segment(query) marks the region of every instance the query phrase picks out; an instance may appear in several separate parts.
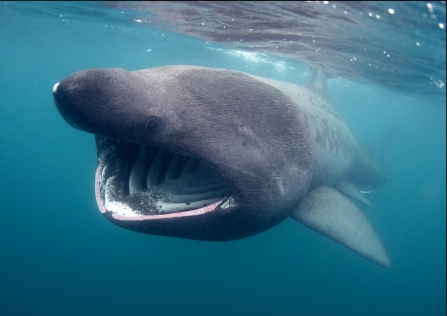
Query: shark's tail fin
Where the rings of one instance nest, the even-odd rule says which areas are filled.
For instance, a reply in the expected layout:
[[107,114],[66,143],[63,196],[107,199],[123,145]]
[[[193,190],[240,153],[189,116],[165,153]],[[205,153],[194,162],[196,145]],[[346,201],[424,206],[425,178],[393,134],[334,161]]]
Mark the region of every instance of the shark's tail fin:
[[392,125],[387,131],[383,139],[382,145],[380,149],[378,160],[379,165],[380,165],[383,169],[386,163],[387,155],[388,155],[394,140],[396,136],[399,132],[399,126],[397,125]]
[[362,150],[357,156],[351,171],[350,179],[354,179],[354,183],[363,191],[373,191],[378,186],[387,182],[383,172],[386,162],[387,157],[397,134],[399,133],[399,129],[397,125],[393,125],[386,132],[380,147],[376,152],[375,159],[373,157],[371,150]]
[[362,152],[359,156],[355,158],[354,163],[351,169],[350,176],[350,180],[358,186],[360,190],[365,191],[370,191],[374,190],[379,186],[387,182],[384,174],[380,165],[373,160],[371,156],[367,155]]

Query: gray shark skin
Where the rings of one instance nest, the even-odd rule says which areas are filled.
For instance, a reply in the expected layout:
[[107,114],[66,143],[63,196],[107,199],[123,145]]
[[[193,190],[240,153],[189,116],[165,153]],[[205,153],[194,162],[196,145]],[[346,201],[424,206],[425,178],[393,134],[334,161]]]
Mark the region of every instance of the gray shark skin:
[[324,74],[316,70],[309,83],[304,86],[258,77],[232,70],[187,66],[165,66],[137,71],[128,71],[121,69],[88,69],[75,73],[56,84],[53,89],[55,104],[66,121],[76,128],[96,135],[98,166],[95,182],[96,199],[100,210],[110,221],[124,228],[149,234],[213,241],[233,240],[250,236],[266,230],[290,217],[342,244],[357,253],[382,266],[390,267],[391,263],[379,239],[361,210],[342,193],[360,203],[371,206],[362,192],[373,190],[386,180],[379,169],[362,151],[353,136],[329,101]]

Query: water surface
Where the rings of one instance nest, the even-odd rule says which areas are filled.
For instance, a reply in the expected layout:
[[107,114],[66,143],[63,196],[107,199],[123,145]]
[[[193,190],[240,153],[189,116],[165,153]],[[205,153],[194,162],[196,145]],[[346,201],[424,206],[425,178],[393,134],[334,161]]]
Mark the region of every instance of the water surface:
[[[0,190],[3,204],[0,214],[0,314],[7,315],[421,315],[445,315],[446,218],[445,19],[445,3],[293,3],[278,5],[274,3],[161,4],[121,3],[34,3],[2,2],[0,13],[0,84],[2,88],[0,118]],[[329,94],[333,104],[357,138],[382,165],[388,181],[370,198],[375,208],[364,210],[382,240],[393,263],[392,269],[381,268],[291,219],[266,232],[240,241],[213,243],[144,235],[121,229],[105,220],[97,209],[93,190],[96,165],[95,144],[92,136],[73,129],[61,117],[54,106],[51,89],[55,82],[78,70],[94,67],[118,67],[133,70],[170,64],[184,64],[226,68],[304,85],[315,66],[330,73]]]

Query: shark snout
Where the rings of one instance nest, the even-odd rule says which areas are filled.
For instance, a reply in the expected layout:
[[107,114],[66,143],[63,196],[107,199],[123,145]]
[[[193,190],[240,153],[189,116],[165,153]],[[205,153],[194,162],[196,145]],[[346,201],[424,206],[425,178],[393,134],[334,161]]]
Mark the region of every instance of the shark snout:
[[57,93],[57,90],[60,84],[60,82],[58,82],[53,86],[52,93],[53,91],[53,95]]

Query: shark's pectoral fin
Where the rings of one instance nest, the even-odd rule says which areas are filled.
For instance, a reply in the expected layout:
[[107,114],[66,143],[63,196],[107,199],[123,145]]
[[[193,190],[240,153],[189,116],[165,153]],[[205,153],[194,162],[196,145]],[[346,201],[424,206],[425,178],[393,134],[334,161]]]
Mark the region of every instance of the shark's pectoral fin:
[[374,207],[373,206],[356,185],[352,184],[353,183],[341,182],[337,187],[338,190],[347,196],[367,206],[372,207]]
[[364,257],[384,267],[391,267],[391,263],[380,240],[367,219],[360,209],[347,198],[334,189],[322,186],[312,191],[303,198],[298,207],[291,215],[292,218],[336,241]]

